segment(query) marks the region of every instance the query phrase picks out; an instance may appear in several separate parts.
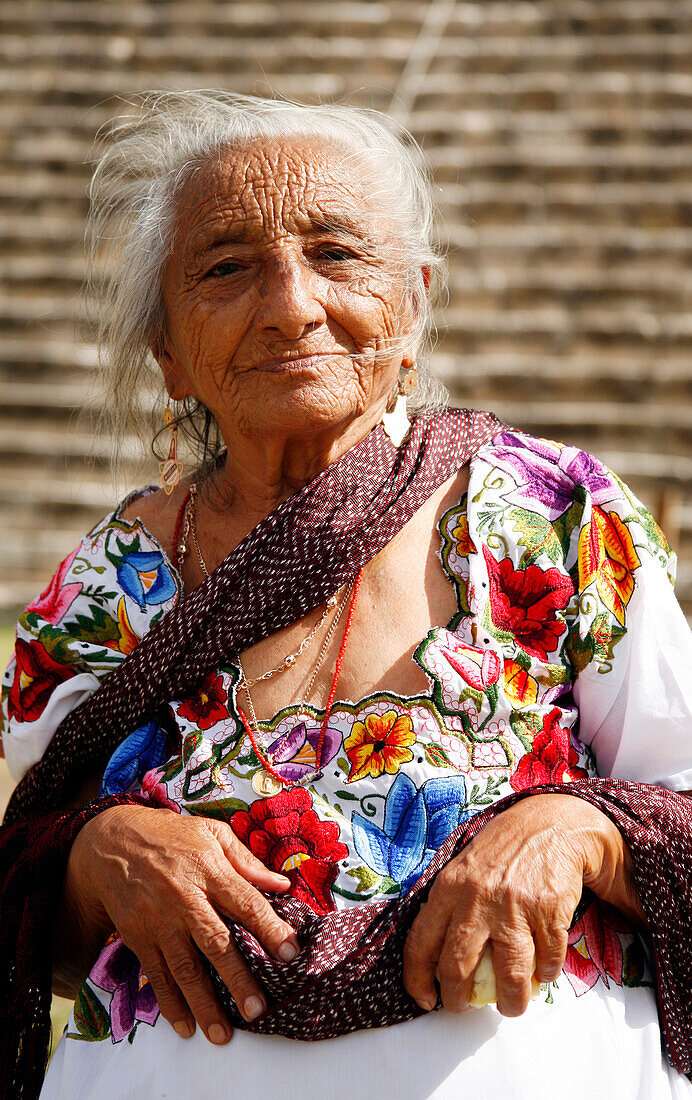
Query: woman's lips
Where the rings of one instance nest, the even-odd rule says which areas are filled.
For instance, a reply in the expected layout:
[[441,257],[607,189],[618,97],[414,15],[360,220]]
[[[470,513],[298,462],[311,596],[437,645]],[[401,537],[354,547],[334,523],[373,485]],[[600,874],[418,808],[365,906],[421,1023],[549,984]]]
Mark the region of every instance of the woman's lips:
[[277,360],[257,366],[256,370],[267,373],[286,373],[306,371],[318,365],[322,359],[333,358],[336,353],[331,353],[317,353],[309,355],[282,360]]

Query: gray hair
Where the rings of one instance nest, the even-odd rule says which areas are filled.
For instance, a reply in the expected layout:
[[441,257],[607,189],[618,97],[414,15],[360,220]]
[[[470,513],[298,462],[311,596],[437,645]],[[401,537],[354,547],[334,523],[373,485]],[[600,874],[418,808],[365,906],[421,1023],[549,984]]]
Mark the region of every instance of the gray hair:
[[[216,91],[151,92],[130,103],[135,113],[115,119],[98,134],[86,234],[89,252],[88,297],[95,309],[105,413],[114,436],[116,460],[127,431],[145,439],[151,432],[151,409],[164,399],[163,383],[149,348],[163,337],[162,272],[174,244],[178,195],[195,170],[227,149],[258,140],[301,138],[324,140],[363,155],[376,172],[378,194],[400,237],[403,269],[419,339],[419,386],[409,400],[410,412],[431,408],[446,402],[445,388],[431,373],[424,356],[432,347],[435,333],[432,310],[443,284],[444,261],[433,239],[435,214],[430,175],[421,151],[409,133],[391,118],[372,110],[332,104],[308,105]],[[179,421],[197,447],[197,457],[204,461],[219,450],[218,430],[208,410],[192,399],[186,399]],[[422,268],[431,269],[430,295],[426,291]]]

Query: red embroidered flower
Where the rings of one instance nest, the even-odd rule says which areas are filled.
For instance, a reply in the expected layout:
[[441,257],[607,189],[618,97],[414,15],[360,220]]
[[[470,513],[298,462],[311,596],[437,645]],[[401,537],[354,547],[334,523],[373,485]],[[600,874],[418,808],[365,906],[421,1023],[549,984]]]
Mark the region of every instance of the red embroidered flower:
[[596,984],[600,978],[608,988],[610,977],[618,986],[623,984],[623,953],[621,941],[617,933],[629,931],[628,926],[615,909],[603,903],[597,901],[589,905],[581,919],[568,932],[568,945],[563,969],[576,995],[581,996]]
[[348,848],[339,841],[339,824],[321,821],[313,809],[311,796],[303,787],[283,791],[271,798],[254,802],[248,811],[238,811],[232,815],[230,824],[239,839],[270,869],[287,875],[292,881],[290,895],[305,902],[316,912],[325,913],[335,909],[330,887],[335,880],[338,870],[336,862],[348,856]]
[[38,614],[46,623],[55,624],[63,618],[72,603],[82,590],[82,582],[76,582],[69,584],[64,583],[65,578],[78,552],[77,547],[61,564],[46,588],[26,609],[27,614],[31,612]]
[[515,569],[510,558],[497,561],[484,545],[483,550],[489,576],[492,623],[498,628],[515,636],[518,643],[530,654],[544,660],[557,646],[560,637],[566,629],[565,623],[556,619],[555,612],[566,607],[574,591],[572,581],[556,567],[544,570],[533,564],[524,569]]
[[34,722],[40,717],[53,691],[58,684],[71,678],[75,673],[73,666],[59,663],[53,659],[39,641],[33,640],[28,643],[19,638],[16,643],[16,670],[14,679],[10,688],[8,700],[8,716],[19,721]]
[[190,697],[182,702],[178,709],[178,715],[196,724],[199,729],[208,730],[218,722],[228,717],[227,696],[224,688],[222,675],[211,673],[201,683],[198,694]]
[[515,772],[510,778],[510,784],[515,791],[520,791],[532,786],[547,783],[567,783],[574,780],[587,777],[587,772],[582,767],[576,767],[578,756],[570,741],[569,731],[560,726],[559,721],[561,710],[556,707],[543,717],[543,728],[534,738],[531,752],[522,757]]

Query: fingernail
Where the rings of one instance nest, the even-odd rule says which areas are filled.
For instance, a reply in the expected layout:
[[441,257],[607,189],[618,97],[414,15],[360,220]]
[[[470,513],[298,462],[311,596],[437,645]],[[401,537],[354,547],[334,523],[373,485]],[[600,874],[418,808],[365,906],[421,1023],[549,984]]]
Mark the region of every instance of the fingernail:
[[421,1008],[428,1012],[433,1010],[437,1004],[436,999],[428,998],[422,998],[417,1000],[417,1002]]
[[246,1018],[251,1021],[255,1019],[261,1015],[265,1009],[265,1005],[261,998],[257,996],[249,996],[244,1003],[244,1010]]
[[173,1025],[175,1031],[180,1037],[186,1039],[191,1037],[193,1033],[192,1025],[188,1021],[183,1020],[179,1021],[176,1021]]
[[298,945],[289,940],[287,940],[282,943],[278,949],[278,954],[281,959],[286,962],[291,961],[296,957],[299,951]]
[[227,1039],[227,1031],[221,1024],[212,1024],[209,1029],[208,1035],[211,1042],[215,1044],[223,1044]]

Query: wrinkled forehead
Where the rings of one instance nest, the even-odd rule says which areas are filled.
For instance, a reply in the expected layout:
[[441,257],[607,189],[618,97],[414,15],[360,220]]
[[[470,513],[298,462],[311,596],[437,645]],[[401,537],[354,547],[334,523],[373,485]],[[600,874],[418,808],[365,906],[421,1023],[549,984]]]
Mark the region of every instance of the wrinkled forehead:
[[184,185],[178,197],[177,246],[196,253],[213,243],[220,232],[240,241],[260,242],[291,234],[304,234],[321,228],[384,243],[392,237],[393,227],[377,199],[372,166],[365,153],[332,143],[295,138],[258,142],[223,150],[213,159],[199,166]]

